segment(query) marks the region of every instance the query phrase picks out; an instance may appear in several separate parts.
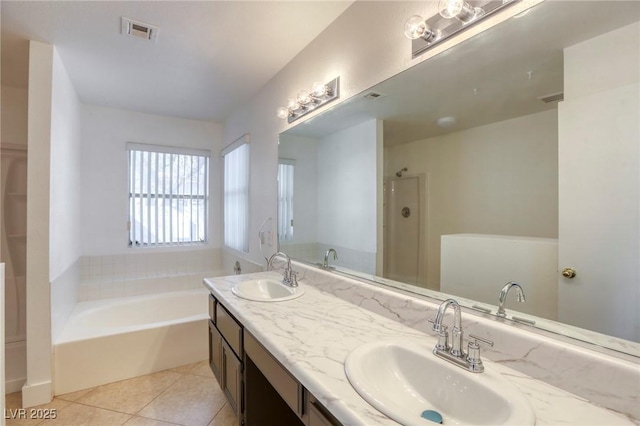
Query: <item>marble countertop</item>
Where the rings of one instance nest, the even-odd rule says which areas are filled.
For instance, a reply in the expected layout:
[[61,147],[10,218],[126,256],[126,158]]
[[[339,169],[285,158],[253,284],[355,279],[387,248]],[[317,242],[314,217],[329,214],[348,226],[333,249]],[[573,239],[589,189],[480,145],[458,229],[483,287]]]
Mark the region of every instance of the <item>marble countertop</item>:
[[[344,361],[349,353],[362,344],[377,341],[415,340],[435,345],[435,338],[323,292],[303,281],[299,284],[305,288],[305,294],[298,298],[284,302],[255,302],[239,298],[230,291],[233,284],[250,279],[271,277],[279,279],[281,275],[271,272],[254,274],[211,278],[204,279],[204,284],[216,297],[275,358],[344,425],[397,425],[396,421],[391,420],[371,406],[353,389],[344,372]],[[592,404],[581,398],[501,365],[485,360],[485,366],[499,372],[528,398],[536,414],[536,425],[568,424],[577,425],[604,425],[631,424],[628,419],[618,414]]]

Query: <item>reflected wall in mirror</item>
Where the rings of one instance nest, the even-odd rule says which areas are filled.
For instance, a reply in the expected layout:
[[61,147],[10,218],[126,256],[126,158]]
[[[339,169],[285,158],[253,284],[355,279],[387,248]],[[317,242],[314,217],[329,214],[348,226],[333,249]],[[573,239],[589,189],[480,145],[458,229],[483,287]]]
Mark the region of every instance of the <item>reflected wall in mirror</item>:
[[[279,201],[279,239],[281,248],[300,260],[320,265],[328,248],[336,248],[339,258],[329,262],[341,270],[376,276],[379,282],[395,281],[411,285],[416,292],[442,298],[449,295],[496,313],[500,289],[509,280],[521,284],[527,301],[518,304],[512,294],[506,300],[507,317],[533,321],[539,326],[640,356],[636,342],[640,342],[640,147],[640,2],[585,1],[545,1],[519,18],[512,18],[392,78],[280,135],[279,155],[283,163],[294,164],[293,181],[284,185],[281,174]],[[576,271],[575,278],[561,274],[568,267]]]

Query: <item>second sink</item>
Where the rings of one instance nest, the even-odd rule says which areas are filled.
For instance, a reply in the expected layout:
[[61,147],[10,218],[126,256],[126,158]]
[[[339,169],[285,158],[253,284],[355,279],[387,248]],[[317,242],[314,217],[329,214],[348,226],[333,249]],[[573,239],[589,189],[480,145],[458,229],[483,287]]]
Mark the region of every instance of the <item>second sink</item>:
[[254,301],[271,302],[284,301],[293,299],[301,296],[304,292],[303,287],[293,287],[287,286],[273,279],[257,279],[259,280],[244,281],[234,285],[231,290],[238,297]]
[[359,347],[349,354],[345,362],[345,372],[354,389],[369,403],[387,416],[404,425],[425,425],[434,424],[422,417],[422,413],[427,410],[437,411],[442,417],[443,424],[514,425],[535,425],[535,415],[527,399],[510,383],[490,368],[479,374],[471,373],[433,355],[430,345],[414,342],[374,342]]

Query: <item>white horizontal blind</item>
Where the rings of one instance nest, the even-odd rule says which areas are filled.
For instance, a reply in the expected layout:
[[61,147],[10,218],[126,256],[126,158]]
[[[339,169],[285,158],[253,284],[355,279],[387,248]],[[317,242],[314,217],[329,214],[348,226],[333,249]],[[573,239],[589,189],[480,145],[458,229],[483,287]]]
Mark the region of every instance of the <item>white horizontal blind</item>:
[[295,167],[292,160],[286,160],[280,159],[278,166],[278,237],[280,241],[293,240],[293,219],[294,175]]
[[130,247],[146,247],[206,243],[207,237],[209,152],[200,150],[182,150],[175,148],[136,144],[128,144],[129,168],[129,243]]
[[249,233],[248,229],[249,219],[249,187],[250,147],[248,143],[243,143],[228,152],[224,154],[224,237],[225,245],[234,249],[245,252],[249,252]]

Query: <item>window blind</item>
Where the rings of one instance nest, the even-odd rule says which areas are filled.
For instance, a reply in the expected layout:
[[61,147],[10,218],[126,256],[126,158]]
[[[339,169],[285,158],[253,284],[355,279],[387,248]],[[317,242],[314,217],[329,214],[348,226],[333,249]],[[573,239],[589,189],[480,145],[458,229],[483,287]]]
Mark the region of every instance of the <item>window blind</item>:
[[280,159],[278,166],[278,237],[280,241],[287,241],[293,239],[293,214],[294,178],[295,166],[293,160],[288,160]]
[[194,150],[138,144],[128,144],[129,170],[129,247],[145,247],[204,243],[207,239],[209,152],[202,150]]
[[249,234],[248,230],[249,220],[249,187],[250,147],[248,143],[241,143],[229,151],[224,153],[224,237],[225,245],[236,250],[247,252],[249,251]]

